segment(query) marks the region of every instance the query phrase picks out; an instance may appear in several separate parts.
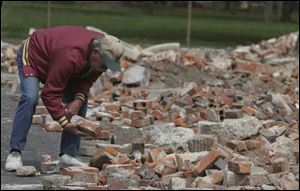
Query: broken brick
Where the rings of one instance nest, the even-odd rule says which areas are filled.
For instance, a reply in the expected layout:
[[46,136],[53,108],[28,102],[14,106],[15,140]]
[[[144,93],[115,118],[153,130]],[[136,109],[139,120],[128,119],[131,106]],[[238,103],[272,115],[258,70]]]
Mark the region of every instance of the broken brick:
[[148,118],[144,118],[142,119],[132,119],[131,122],[131,126],[139,128],[142,127],[147,126],[151,124],[150,121],[150,119]]
[[165,117],[163,113],[160,109],[156,109],[153,114],[154,118],[157,120],[163,120]]
[[89,167],[68,167],[63,169],[63,175],[66,175],[71,176],[73,181],[85,182],[92,183],[97,183],[98,179],[98,175],[99,171],[97,168]]
[[229,170],[235,172],[233,173],[242,174],[250,174],[251,172],[252,163],[251,162],[243,161],[230,160],[229,162],[228,160],[228,168]]
[[252,116],[256,114],[258,112],[256,110],[248,106],[243,106],[242,109],[243,112],[247,113],[247,114]]
[[87,133],[93,137],[96,137],[96,133],[97,123],[84,119],[84,118],[77,115],[74,115],[71,120],[71,122],[76,124],[79,125],[79,130],[80,130]]
[[50,161],[46,162],[42,162],[41,165],[41,169],[42,173],[49,174],[57,173],[61,170],[60,169],[59,161]]
[[104,150],[104,152],[106,152],[110,154],[115,157],[116,155],[117,157],[118,151],[116,148],[110,147],[106,147]]
[[100,170],[102,170],[104,164],[111,164],[114,159],[114,157],[110,154],[105,152],[101,149],[99,150],[97,150],[92,157],[90,161],[90,165],[91,167],[95,167],[99,169]]
[[217,171],[213,172],[210,174],[202,178],[201,181],[202,181],[209,184],[220,184],[222,183],[224,178],[224,174],[223,170],[219,170],[221,171]]
[[88,190],[108,190],[109,188],[109,186],[107,185],[98,185],[96,186],[88,185],[84,187]]
[[105,105],[104,106],[106,111],[109,112],[115,112],[115,111],[119,112],[120,110],[120,105],[117,103],[105,103]]
[[184,118],[179,117],[179,119],[178,117],[175,121],[175,125],[178,126],[183,127],[187,127],[186,123],[185,122]]
[[234,140],[230,140],[230,141],[226,143],[226,146],[234,150],[236,149],[238,152],[247,151],[247,147],[244,141]]
[[160,147],[153,149],[148,152],[149,158],[151,163],[152,162],[153,162],[161,159],[165,157],[166,155],[166,154],[163,147]]
[[246,64],[242,63],[244,64],[238,64],[240,63],[236,64],[235,70],[242,72],[249,73],[255,73],[259,65],[257,64],[252,63]]
[[109,130],[105,130],[98,128],[97,127],[95,131],[96,137],[96,139],[99,140],[109,140],[111,135],[110,131]]
[[130,118],[133,119],[141,119],[145,117],[145,112],[140,110],[134,110],[130,111]]
[[142,179],[148,180],[152,179],[155,175],[154,171],[147,166],[148,165],[144,165],[142,166],[136,171],[138,175],[140,175]]
[[262,146],[260,141],[254,140],[248,140],[244,141],[246,146],[248,150],[255,150],[261,148],[261,146]]
[[133,108],[137,110],[151,110],[152,108],[152,102],[148,100],[137,100],[133,101]]
[[196,170],[199,175],[202,175],[206,169],[210,168],[218,159],[221,155],[219,154],[221,153],[215,150],[213,150],[209,152],[205,157],[200,160],[196,166]]

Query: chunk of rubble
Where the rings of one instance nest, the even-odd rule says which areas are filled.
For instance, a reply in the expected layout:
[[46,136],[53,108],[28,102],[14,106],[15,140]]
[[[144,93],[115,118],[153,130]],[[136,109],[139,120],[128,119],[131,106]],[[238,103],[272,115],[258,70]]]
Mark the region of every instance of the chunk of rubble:
[[142,67],[137,65],[132,67],[131,67],[126,70],[123,75],[122,82],[123,84],[130,85],[134,85],[146,87],[149,85],[150,75],[150,74],[145,67]]
[[16,170],[16,175],[19,176],[36,176],[37,171],[36,171],[35,167],[31,166],[23,166],[21,167]]

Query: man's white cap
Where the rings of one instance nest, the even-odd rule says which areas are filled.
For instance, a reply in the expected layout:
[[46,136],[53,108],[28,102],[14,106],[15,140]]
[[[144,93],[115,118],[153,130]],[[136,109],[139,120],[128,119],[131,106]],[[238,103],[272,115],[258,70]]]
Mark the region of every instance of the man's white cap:
[[120,58],[123,56],[125,48],[124,46],[119,39],[113,36],[106,34],[105,34],[104,38],[101,39],[101,47],[103,55],[104,55],[105,63],[107,67],[108,68],[113,71],[121,71],[120,64]]

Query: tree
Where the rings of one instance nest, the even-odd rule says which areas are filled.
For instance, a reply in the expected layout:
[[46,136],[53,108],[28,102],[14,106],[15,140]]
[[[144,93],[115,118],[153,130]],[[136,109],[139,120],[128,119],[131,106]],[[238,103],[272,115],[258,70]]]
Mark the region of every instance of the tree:
[[265,1],[264,8],[264,20],[266,23],[270,23],[272,22],[273,10],[273,2],[271,1]]
[[144,1],[143,3],[143,7],[144,13],[148,15],[152,15],[153,13],[153,1]]
[[297,6],[297,1],[283,1],[282,8],[281,21],[284,22],[291,22],[292,20],[292,13],[295,9]]

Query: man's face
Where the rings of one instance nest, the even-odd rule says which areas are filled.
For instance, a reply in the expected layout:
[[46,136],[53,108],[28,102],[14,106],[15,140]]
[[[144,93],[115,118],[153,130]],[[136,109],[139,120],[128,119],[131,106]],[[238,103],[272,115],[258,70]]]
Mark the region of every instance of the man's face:
[[107,69],[106,64],[105,66],[103,55],[99,52],[101,51],[97,49],[93,49],[93,50],[90,56],[90,61],[89,59],[91,67],[91,69],[94,71],[102,72],[101,73],[106,71]]

